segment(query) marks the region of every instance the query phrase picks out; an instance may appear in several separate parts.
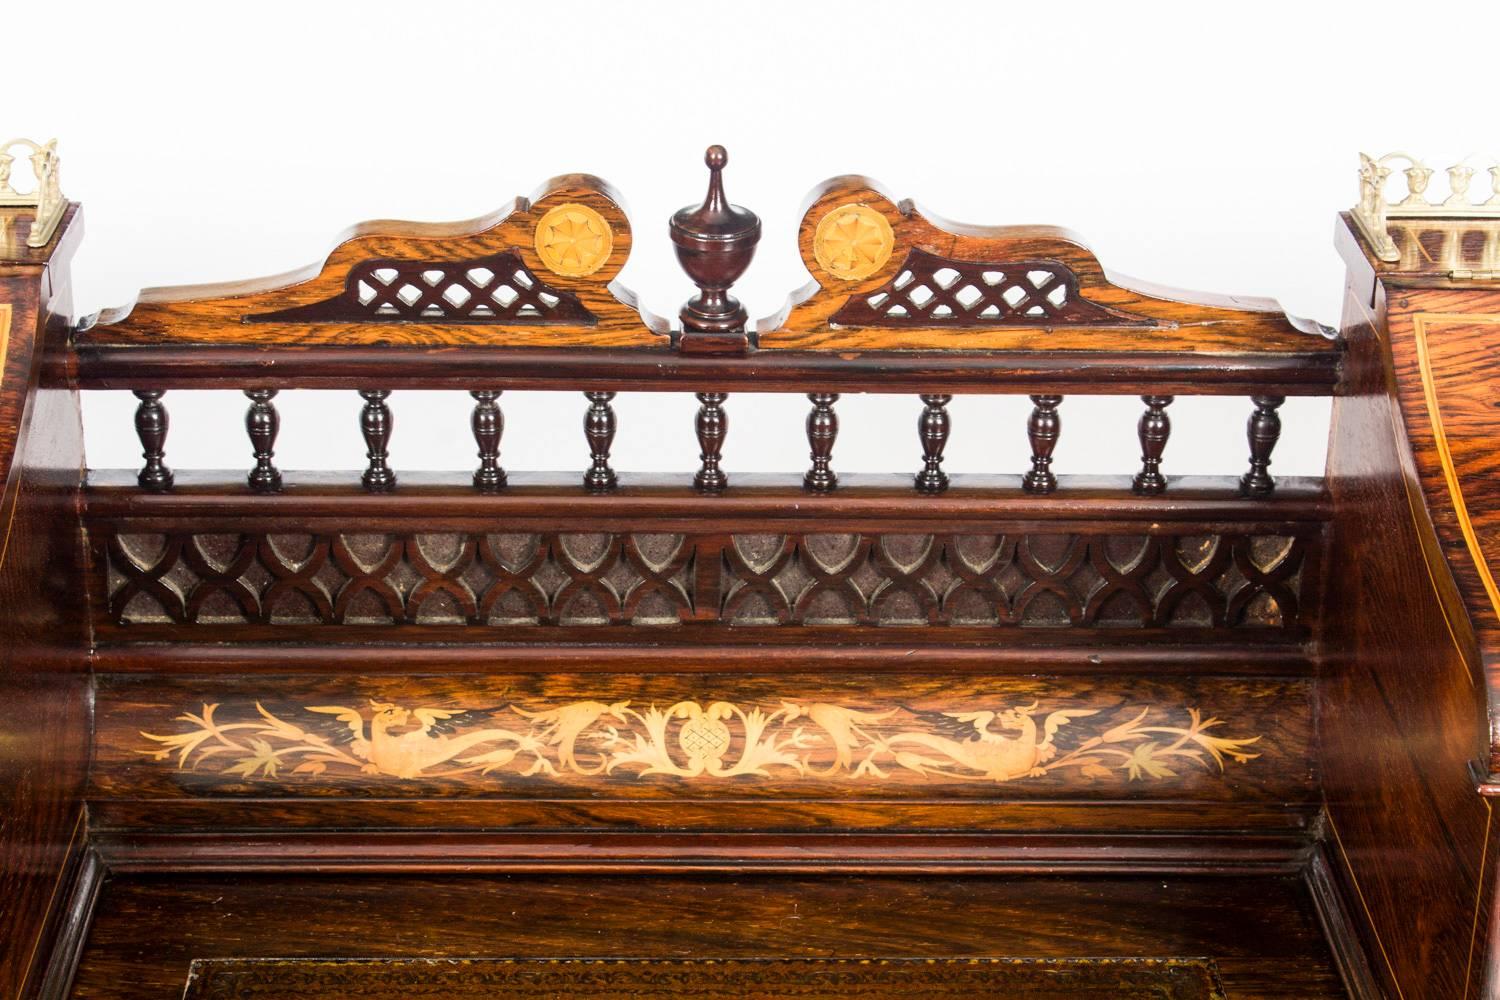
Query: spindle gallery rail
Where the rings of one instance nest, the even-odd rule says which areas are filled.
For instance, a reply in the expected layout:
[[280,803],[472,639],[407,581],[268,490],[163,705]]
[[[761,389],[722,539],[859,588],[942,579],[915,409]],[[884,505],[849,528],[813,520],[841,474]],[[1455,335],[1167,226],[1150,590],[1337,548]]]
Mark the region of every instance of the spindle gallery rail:
[[148,291],[133,308],[107,314],[76,332],[73,355],[59,362],[82,387],[132,388],[140,402],[135,419],[144,457],[138,485],[148,491],[169,491],[167,388],[240,386],[251,402],[245,421],[253,460],[248,489],[274,494],[284,482],[274,463],[278,391],[301,386],[355,387],[365,402],[359,420],[369,462],[360,480],[370,493],[398,488],[389,450],[393,387],[463,388],[476,400],[471,423],[479,459],[472,488],[487,493],[504,490],[502,392],[508,389],[582,390],[588,402],[583,421],[588,458],[582,489],[606,494],[620,483],[610,463],[617,393],[638,388],[695,392],[701,466],[691,482],[701,495],[722,494],[731,484],[731,392],[803,391],[810,403],[805,491],[824,494],[836,489],[837,404],[843,392],[912,393],[920,397],[913,490],[936,495],[950,486],[942,465],[952,425],[947,407],[956,394],[1026,392],[1035,406],[1027,425],[1032,458],[1020,481],[1025,493],[1045,495],[1059,488],[1053,464],[1067,392],[1139,394],[1141,466],[1130,489],[1151,496],[1169,488],[1163,465],[1171,430],[1169,407],[1178,393],[1247,393],[1254,402],[1248,425],[1249,465],[1238,487],[1249,498],[1272,495],[1271,457],[1281,429],[1277,409],[1290,393],[1331,393],[1337,373],[1338,346],[1317,325],[1289,319],[1267,302],[1157,297],[1113,282],[1080,242],[1063,231],[1039,227],[980,229],[930,221],[908,203],[897,204],[860,177],[837,178],[821,187],[802,224],[801,253],[816,280],[752,331],[728,288],[749,263],[761,231],[758,218],[724,198],[721,170],[728,159],[718,147],[710,151],[711,185],[704,203],[673,216],[671,234],[685,269],[700,287],[674,331],[613,281],[630,246],[630,228],[607,186],[590,177],[566,176],[496,216],[451,228],[372,223],[338,247],[323,266],[288,280],[217,289]]
[[[982,229],[935,222],[857,176],[821,186],[803,220],[798,245],[814,281],[753,327],[729,288],[752,261],[760,220],[723,196],[724,151],[712,148],[707,198],[673,216],[669,231],[682,265],[699,289],[674,326],[646,312],[616,279],[631,246],[631,229],[611,190],[595,178],[570,174],[491,217],[449,227],[377,222],[356,229],[320,266],[280,279],[211,288],[147,290],[134,305],[81,323],[46,368],[59,383],[135,392],[142,457],[133,501],[109,472],[92,473],[88,518],[104,582],[99,626],[142,638],[177,624],[283,630],[379,623],[452,627],[442,636],[466,641],[496,626],[671,625],[944,625],[944,641],[981,641],[994,625],[1192,630],[1211,640],[1225,629],[1258,629],[1270,641],[1301,641],[1309,627],[1301,605],[1318,572],[1322,510],[1315,482],[1278,491],[1270,470],[1286,397],[1335,391],[1341,348],[1323,328],[1286,317],[1273,303],[1154,294],[1112,279],[1074,236],[1045,227]],[[366,463],[356,485],[327,472],[287,478],[276,465],[280,393],[305,388],[357,390]],[[611,461],[620,392],[693,392],[699,467],[693,475],[620,478]],[[249,468],[240,481],[173,476],[168,439],[170,392],[187,388],[243,391]],[[477,462],[467,482],[404,474],[389,446],[403,388],[468,392]],[[1128,480],[1060,476],[1054,460],[1071,394],[1138,395],[1140,470]],[[1248,395],[1248,467],[1238,481],[1168,476],[1172,402],[1187,394]],[[948,407],[959,394],[1029,395],[1029,465],[994,476],[950,478],[943,461],[955,427]],[[573,482],[505,468],[505,392],[581,392],[580,470]],[[839,400],[850,392],[910,398],[915,420],[907,479],[839,477]],[[736,401],[761,393],[805,394],[808,464],[797,482],[735,473],[732,427]],[[334,520],[307,534],[307,519],[355,518],[380,536],[360,538]],[[283,552],[273,539],[290,531],[307,554]],[[485,527],[502,514],[507,533]]]
[[[250,404],[244,419],[254,464],[247,476],[248,488],[257,493],[277,493],[284,481],[273,459],[281,421],[275,406],[277,389],[245,389]],[[499,461],[505,424],[500,388],[469,390],[475,401],[470,422],[479,460],[472,478],[474,490],[489,494],[505,488],[509,477]],[[950,480],[942,465],[952,425],[948,410],[952,394],[923,393],[914,450],[920,450],[920,466],[913,478],[916,493],[939,494],[948,488]],[[701,465],[690,481],[698,494],[723,494],[731,480],[723,465],[729,419],[724,392],[697,392],[700,405],[695,420]],[[135,424],[145,459],[136,479],[142,489],[160,493],[171,489],[175,478],[165,459],[169,419],[162,389],[138,389]],[[391,390],[360,390],[364,403],[358,422],[369,462],[359,481],[371,494],[395,490],[399,478],[388,462],[394,415],[387,401]],[[581,477],[582,488],[591,493],[610,493],[620,482],[609,460],[618,422],[612,404],[615,392],[588,391],[583,426],[590,463]],[[1058,487],[1051,459],[1061,433],[1061,395],[1032,394],[1033,409],[1026,426],[1031,450],[1030,466],[1021,478],[1021,489],[1030,494],[1050,494]],[[1285,395],[1253,396],[1254,409],[1247,422],[1249,468],[1239,480],[1239,489],[1245,496],[1268,497],[1276,486],[1268,467],[1282,427],[1278,412]],[[839,486],[832,460],[839,430],[836,393],[811,392],[806,428],[811,464],[802,481],[806,491],[828,493]],[[1137,430],[1142,452],[1142,469],[1132,478],[1131,489],[1139,495],[1157,495],[1169,487],[1161,468],[1172,425],[1167,411],[1174,395],[1146,395]]]
[[[30,207],[0,204],[0,470],[11,527],[0,535],[0,771],[0,859],[0,983],[12,994],[126,1000],[215,992],[188,964],[206,954],[240,970],[218,984],[268,995],[350,994],[343,961],[236,961],[277,956],[570,960],[610,950],[583,993],[623,989],[626,959],[715,958],[668,974],[671,996],[695,994],[722,958],[861,957],[835,976],[845,994],[919,993],[948,973],[893,971],[882,959],[1074,957],[1105,978],[1132,958],[1200,965],[1195,996],[1492,997],[1500,750],[1492,737],[1500,646],[1493,356],[1500,350],[1500,194],[1463,217],[1447,202],[1379,204],[1388,159],[1366,160],[1360,211],[1336,230],[1349,269],[1341,335],[1287,317],[1272,303],[1152,290],[1112,275],[1065,231],[942,224],[855,176],[815,190],[796,241],[813,282],[758,324],[729,293],[750,262],[760,222],[723,198],[724,151],[711,150],[708,199],[673,216],[668,233],[698,291],[671,324],[647,313],[618,281],[633,235],[613,193],[598,179],[568,175],[489,217],[454,225],[364,224],[311,270],[260,282],[144,292],[134,306],[92,318],[68,315],[68,259],[81,237],[81,207],[56,198],[56,151],[28,143],[50,183]],[[622,393],[695,393],[699,465],[693,476],[617,475],[612,454]],[[282,472],[279,405],[303,388],[359,393],[359,418],[331,431],[366,445],[362,472]],[[459,474],[409,471],[391,437],[409,390],[465,392],[477,461]],[[1193,394],[1246,398],[1246,470],[1235,477],[1177,476],[1171,422]],[[1083,395],[1139,397],[1140,465],[1134,477],[1077,477],[1067,458]],[[173,470],[167,409],[184,389],[230,391],[247,406],[245,438],[226,420],[227,472]],[[758,392],[807,398],[807,466],[770,478],[737,468]],[[77,389],[135,392],[140,469],[85,469]],[[567,393],[584,425],[566,475],[508,469],[519,439],[557,429],[523,425],[516,391]],[[916,425],[890,451],[901,472],[872,478],[844,470],[857,392],[901,400]],[[1285,399],[1332,395],[1327,475],[1271,477]],[[992,476],[950,474],[958,442],[1026,433],[1032,458]],[[960,395],[1031,397],[1025,428],[958,423]],[[450,986],[383,966],[369,975],[408,993]],[[48,963],[40,992],[17,990],[33,953]],[[440,962],[444,976],[483,977],[472,961]],[[1414,163],[1406,176],[1418,195],[1431,171]],[[288,922],[284,899],[311,901]]]

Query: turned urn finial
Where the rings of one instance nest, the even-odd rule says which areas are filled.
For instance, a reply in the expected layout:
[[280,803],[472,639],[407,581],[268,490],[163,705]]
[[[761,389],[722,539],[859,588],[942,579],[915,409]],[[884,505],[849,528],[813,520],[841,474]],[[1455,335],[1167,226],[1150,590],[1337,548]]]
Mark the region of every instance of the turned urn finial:
[[748,267],[760,237],[760,219],[750,210],[729,203],[724,193],[722,171],[728,159],[724,146],[710,145],[704,159],[711,172],[708,191],[702,205],[685,207],[671,217],[670,232],[681,266],[699,288],[699,294],[685,303],[680,313],[683,329],[680,348],[687,353],[743,353],[749,346],[746,309],[727,291]]

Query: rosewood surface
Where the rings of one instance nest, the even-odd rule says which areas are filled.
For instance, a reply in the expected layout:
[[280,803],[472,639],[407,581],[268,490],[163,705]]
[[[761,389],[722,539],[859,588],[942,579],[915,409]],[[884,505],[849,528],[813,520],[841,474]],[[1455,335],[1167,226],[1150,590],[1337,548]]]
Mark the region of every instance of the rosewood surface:
[[[83,554],[77,517],[82,468],[82,433],[77,394],[65,389],[38,390],[37,382],[44,341],[61,342],[70,310],[69,261],[82,236],[82,214],[74,205],[47,247],[31,250],[14,241],[0,245],[0,621],[0,735],[0,947],[0,996],[33,996],[43,987],[53,939],[65,924],[84,835],[81,787],[87,766],[88,706],[86,648],[87,622],[81,617]],[[23,222],[15,211],[0,209],[7,223]]]
[[[1234,998],[1484,996],[1496,833],[1473,780],[1487,773],[1484,560],[1471,558],[1488,540],[1489,415],[1471,381],[1492,331],[1463,312],[1500,313],[1500,299],[1417,275],[1396,300],[1357,252],[1342,335],[1259,300],[1158,289],[1110,273],[1075,235],[1049,228],[945,223],[853,176],[822,184],[804,211],[796,246],[814,281],[757,324],[729,292],[751,262],[761,222],[723,196],[724,150],[712,148],[708,198],[674,217],[670,234],[698,293],[671,327],[617,283],[634,237],[617,195],[599,179],[567,174],[492,216],[457,224],[365,223],[309,270],[256,281],[144,292],[132,306],[70,321],[61,264],[77,235],[75,215],[51,268],[30,253],[0,267],[11,331],[0,390],[0,467],[14,520],[0,558],[0,680],[6,729],[1,930],[36,947],[5,945],[0,984],[49,999],[154,996],[199,992],[432,990],[433,959],[493,984],[530,959],[735,960],[718,966],[623,965],[608,989],[744,992],[746,959],[797,989],[795,967],[858,997],[948,989],[981,959],[1012,961],[1033,994],[1076,972],[1076,987]],[[357,390],[367,465],[347,472],[281,469],[279,395],[301,387]],[[409,473],[389,447],[407,388],[454,389],[471,401],[472,464],[451,474]],[[984,477],[948,471],[949,406],[962,393],[1031,395],[1031,420],[993,433],[1028,438],[1030,462]],[[692,393],[699,410],[675,435],[697,473],[636,476],[614,468],[619,393]],[[1135,477],[1069,476],[1070,394],[1137,396]],[[1243,395],[1246,426],[1226,429],[1244,476],[1175,477],[1172,402],[1189,394]],[[506,462],[505,393],[539,389],[574,393],[579,422],[555,429],[576,471],[538,476]],[[806,463],[773,477],[736,470],[749,392],[792,392],[807,400]],[[840,448],[841,397],[906,394],[914,423],[886,475],[848,474]],[[174,469],[171,411],[177,389],[233,390],[247,417],[225,435],[225,473]],[[129,389],[142,465],[82,474],[76,390]],[[1329,478],[1272,477],[1286,397],[1336,394]],[[1473,482],[1468,523],[1450,480]],[[556,964],[551,973],[587,979],[599,966]]]
[[463,957],[732,958],[770,955],[804,958],[1131,957],[1213,959],[1230,1000],[1343,996],[1305,890],[1296,878],[900,878],[705,876],[688,877],[434,878],[393,881],[384,877],[224,877],[120,878],[107,885],[74,997],[125,1000],[174,994],[183,989],[193,957]]

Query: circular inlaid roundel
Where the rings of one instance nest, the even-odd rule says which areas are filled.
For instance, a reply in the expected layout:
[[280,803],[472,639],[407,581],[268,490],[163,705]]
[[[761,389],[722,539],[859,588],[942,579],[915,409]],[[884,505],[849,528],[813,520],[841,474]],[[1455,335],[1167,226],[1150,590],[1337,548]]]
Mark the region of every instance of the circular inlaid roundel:
[[583,204],[569,203],[552,208],[540,219],[535,231],[535,248],[543,264],[554,273],[568,277],[582,277],[597,271],[609,258],[613,244],[612,231],[609,224],[600,213]]
[[863,204],[850,204],[837,207],[825,214],[816,227],[813,246],[815,259],[826,272],[841,280],[858,280],[869,276],[879,270],[888,260],[894,248],[894,236],[890,224],[881,213]]

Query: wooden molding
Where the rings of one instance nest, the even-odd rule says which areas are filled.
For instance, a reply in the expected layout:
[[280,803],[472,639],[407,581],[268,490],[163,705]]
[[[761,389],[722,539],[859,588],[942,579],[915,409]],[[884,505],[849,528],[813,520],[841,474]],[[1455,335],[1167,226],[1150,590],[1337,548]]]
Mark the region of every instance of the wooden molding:
[[[782,310],[757,324],[761,349],[805,350],[1102,351],[1262,354],[1337,352],[1330,333],[1312,322],[1289,317],[1271,300],[1198,294],[1155,287],[1109,274],[1079,237],[1064,229],[1042,226],[982,227],[949,222],[925,213],[910,201],[898,202],[870,179],[850,174],[829,180],[813,191],[799,229],[799,251],[814,281],[794,294]],[[864,253],[857,265],[835,258]]]
[[278,276],[223,284],[146,289],[133,305],[104,312],[75,335],[78,346],[239,345],[265,347],[366,346],[409,347],[498,346],[615,348],[665,346],[666,322],[638,308],[633,294],[615,281],[631,249],[631,227],[614,190],[598,178],[575,173],[552,179],[534,194],[487,216],[458,223],[366,222],[346,232],[321,264]]

